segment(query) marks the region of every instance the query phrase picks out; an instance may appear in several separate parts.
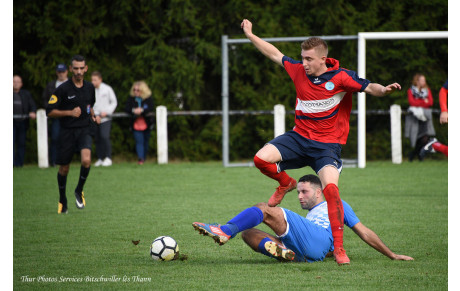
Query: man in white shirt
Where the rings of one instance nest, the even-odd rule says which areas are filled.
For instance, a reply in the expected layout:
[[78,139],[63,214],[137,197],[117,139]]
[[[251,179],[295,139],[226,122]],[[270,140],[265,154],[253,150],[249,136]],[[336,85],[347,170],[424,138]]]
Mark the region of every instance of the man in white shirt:
[[102,76],[100,72],[94,71],[91,76],[91,81],[95,88],[96,96],[96,102],[94,106],[94,114],[101,117],[101,124],[97,127],[95,140],[96,144],[96,154],[98,159],[95,164],[95,166],[112,166],[112,159],[111,161],[112,150],[110,137],[111,125],[111,116],[114,112],[117,106],[117,99],[112,87],[102,82]]

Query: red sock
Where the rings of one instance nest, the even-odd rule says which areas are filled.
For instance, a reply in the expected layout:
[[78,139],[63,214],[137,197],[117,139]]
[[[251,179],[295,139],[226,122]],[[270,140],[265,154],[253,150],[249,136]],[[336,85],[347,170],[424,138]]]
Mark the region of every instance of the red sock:
[[434,142],[432,146],[435,151],[443,153],[447,158],[448,155],[448,146],[444,145],[439,142]]
[[338,187],[334,184],[330,183],[323,189],[323,193],[325,197],[327,202],[328,214],[330,222],[333,237],[334,241],[334,247],[335,249],[339,248],[343,248],[343,236],[344,220],[344,216],[343,205],[339,195],[339,191]]
[[276,164],[274,163],[270,163],[263,160],[256,156],[254,156],[254,163],[257,168],[265,175],[279,182],[280,185],[284,187],[289,185],[290,181],[290,177],[283,171],[279,173],[278,172],[278,168]]

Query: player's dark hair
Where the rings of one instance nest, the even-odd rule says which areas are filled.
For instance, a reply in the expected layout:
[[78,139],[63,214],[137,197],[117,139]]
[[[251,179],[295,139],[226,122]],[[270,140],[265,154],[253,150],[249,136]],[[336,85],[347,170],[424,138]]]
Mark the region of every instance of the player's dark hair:
[[320,180],[318,176],[311,174],[307,174],[309,175],[305,175],[300,178],[299,178],[298,182],[310,182],[308,183],[313,184],[321,188],[322,186],[321,180]]
[[309,50],[314,48],[317,49],[326,56],[327,56],[328,52],[328,46],[326,42],[322,39],[318,37],[313,37],[306,39],[301,45],[302,50]]
[[84,56],[80,55],[75,55],[71,58],[71,62],[70,62],[72,66],[73,61],[81,62],[84,61],[86,65],[86,61]]

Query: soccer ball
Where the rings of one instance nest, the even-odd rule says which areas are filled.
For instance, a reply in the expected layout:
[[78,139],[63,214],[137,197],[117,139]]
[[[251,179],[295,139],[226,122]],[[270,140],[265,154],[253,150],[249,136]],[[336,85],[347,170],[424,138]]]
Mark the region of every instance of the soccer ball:
[[176,254],[178,253],[179,249],[177,242],[171,237],[167,236],[160,236],[153,241],[150,247],[150,253],[151,257],[155,260],[165,261],[169,261],[175,259]]

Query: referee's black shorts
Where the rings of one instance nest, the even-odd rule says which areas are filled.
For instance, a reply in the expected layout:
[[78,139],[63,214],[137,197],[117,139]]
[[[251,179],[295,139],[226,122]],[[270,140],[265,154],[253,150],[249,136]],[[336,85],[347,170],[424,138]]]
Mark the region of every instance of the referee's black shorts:
[[79,152],[83,149],[92,149],[92,138],[90,134],[90,127],[89,127],[73,128],[67,128],[61,127],[60,129],[57,150],[57,155],[56,164],[61,165],[69,165],[75,152]]

